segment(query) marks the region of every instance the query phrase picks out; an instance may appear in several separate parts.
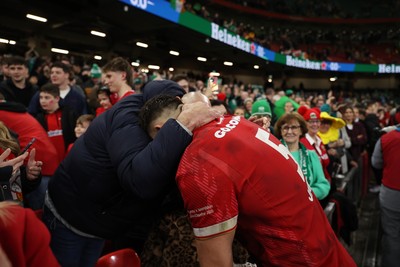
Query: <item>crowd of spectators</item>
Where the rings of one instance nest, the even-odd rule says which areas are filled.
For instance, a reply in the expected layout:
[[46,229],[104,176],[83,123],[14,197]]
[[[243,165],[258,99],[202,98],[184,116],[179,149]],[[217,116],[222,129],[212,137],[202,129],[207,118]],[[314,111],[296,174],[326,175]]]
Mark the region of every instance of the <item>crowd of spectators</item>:
[[[250,41],[258,43],[264,47],[279,53],[288,54],[305,59],[339,61],[361,63],[399,63],[399,44],[397,40],[400,35],[400,30],[392,24],[374,25],[366,29],[360,25],[333,24],[326,27],[319,27],[322,24],[290,21],[284,19],[277,21],[265,16],[249,13],[245,17],[241,11],[205,1],[186,1],[185,10],[220,25]],[[337,6],[333,1],[326,3],[319,3],[303,1],[296,1],[294,5],[284,4],[291,1],[270,1],[267,8],[265,1],[240,2],[238,4],[279,13],[307,17],[314,16],[311,14],[326,14],[329,18],[345,17]],[[394,1],[388,10],[399,8],[398,1]],[[308,10],[305,14],[303,10]]]
[[[269,121],[263,121],[265,129],[281,138],[284,144],[291,142],[289,132],[298,133],[296,141],[298,145],[305,133],[311,129],[307,129],[307,125],[317,125],[320,138],[333,164],[317,168],[317,155],[313,155],[313,174],[323,175],[328,182],[318,177],[306,176],[313,190],[324,190],[316,194],[324,207],[333,183],[330,177],[335,178],[337,174],[345,175],[352,168],[356,168],[360,162],[360,155],[367,150],[370,155],[383,128],[400,123],[400,111],[399,104],[381,95],[355,94],[351,91],[341,90],[320,91],[320,92],[275,87],[271,84],[257,86],[236,81],[227,83],[221,78],[218,83],[218,91],[214,90],[210,95],[207,77],[198,77],[191,73],[185,74],[160,73],[156,72],[149,75],[140,72],[122,58],[113,59],[104,65],[88,64],[80,58],[62,56],[54,58],[36,56],[32,58],[29,54],[27,58],[19,57],[3,58],[1,67],[0,102],[16,104],[14,110],[5,109],[14,117],[4,125],[9,126],[19,118],[23,120],[19,125],[34,127],[37,132],[41,131],[48,140],[41,146],[52,153],[52,159],[60,163],[70,151],[73,143],[88,127],[93,117],[104,113],[120,100],[128,96],[141,93],[144,86],[153,80],[174,80],[182,92],[200,91],[209,96],[211,104],[226,114],[240,114],[246,119],[252,120],[261,107]],[[40,209],[43,205],[47,184],[56,171],[56,166],[52,163],[53,169],[47,173],[42,170],[41,185],[37,185],[41,199],[35,208]],[[300,107],[317,110],[318,117],[312,117],[309,111],[300,112]],[[376,184],[380,185],[379,169],[375,171]],[[43,153],[36,156],[47,166],[49,159],[40,157]],[[26,197],[27,203],[38,199],[31,196]],[[301,150],[299,156],[294,150],[293,154],[301,162]],[[115,71],[123,65],[127,71]],[[297,125],[286,126],[291,121],[296,121]],[[365,132],[366,136],[360,139],[360,132]],[[363,127],[364,131],[357,129],[357,133],[353,132],[358,127]],[[22,137],[20,130],[12,129]],[[376,191],[378,187],[372,187],[371,191]],[[28,138],[21,145],[27,145]],[[259,105],[262,100],[266,105]],[[306,148],[300,144],[302,151]],[[31,115],[26,112],[27,108]]]

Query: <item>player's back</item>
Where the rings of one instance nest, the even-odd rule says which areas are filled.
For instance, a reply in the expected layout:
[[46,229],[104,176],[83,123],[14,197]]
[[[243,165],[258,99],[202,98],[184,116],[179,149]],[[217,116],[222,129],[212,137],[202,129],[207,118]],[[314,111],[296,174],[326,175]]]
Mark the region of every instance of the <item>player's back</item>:
[[271,134],[242,118],[226,116],[222,121],[210,123],[196,132],[193,141],[188,150],[195,151],[207,163],[208,176],[233,184],[234,189],[237,200],[238,218],[237,234],[244,246],[258,259],[265,265],[286,266],[355,266],[351,258],[337,240],[319,203],[302,174],[301,169],[291,156],[290,152]]

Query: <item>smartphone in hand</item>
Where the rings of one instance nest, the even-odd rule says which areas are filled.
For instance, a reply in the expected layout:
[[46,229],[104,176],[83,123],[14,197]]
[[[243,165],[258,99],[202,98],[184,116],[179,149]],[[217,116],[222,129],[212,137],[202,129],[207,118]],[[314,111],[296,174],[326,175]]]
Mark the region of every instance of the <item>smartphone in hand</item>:
[[20,154],[21,155],[28,151],[28,150],[36,140],[36,138],[32,138],[31,140],[26,146]]

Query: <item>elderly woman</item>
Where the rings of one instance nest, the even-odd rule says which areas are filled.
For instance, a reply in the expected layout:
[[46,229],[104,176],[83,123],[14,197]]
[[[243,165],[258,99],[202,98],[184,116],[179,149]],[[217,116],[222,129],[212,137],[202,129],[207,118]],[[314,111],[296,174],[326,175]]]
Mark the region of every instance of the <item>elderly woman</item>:
[[330,184],[326,178],[325,178],[321,163],[318,156],[315,151],[309,150],[300,142],[300,138],[304,136],[307,132],[307,124],[303,117],[297,113],[290,113],[282,116],[276,123],[274,133],[289,150],[296,161],[299,165],[307,181],[317,198],[321,200],[327,196],[330,190]]

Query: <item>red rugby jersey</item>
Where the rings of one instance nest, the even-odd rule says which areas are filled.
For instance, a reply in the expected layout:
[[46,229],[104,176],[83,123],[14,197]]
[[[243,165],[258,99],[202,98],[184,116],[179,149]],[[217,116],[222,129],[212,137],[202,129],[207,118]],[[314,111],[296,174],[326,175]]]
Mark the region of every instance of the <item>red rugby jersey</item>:
[[265,266],[357,266],[337,239],[317,199],[302,174],[301,169],[291,156],[290,152],[273,136],[253,123],[239,117],[226,116],[219,121],[212,122],[195,131],[193,141],[184,153],[177,174],[177,182],[182,194],[196,238],[206,238],[237,228],[238,238],[247,249],[254,256]]

